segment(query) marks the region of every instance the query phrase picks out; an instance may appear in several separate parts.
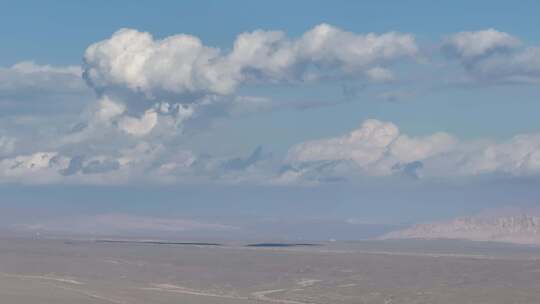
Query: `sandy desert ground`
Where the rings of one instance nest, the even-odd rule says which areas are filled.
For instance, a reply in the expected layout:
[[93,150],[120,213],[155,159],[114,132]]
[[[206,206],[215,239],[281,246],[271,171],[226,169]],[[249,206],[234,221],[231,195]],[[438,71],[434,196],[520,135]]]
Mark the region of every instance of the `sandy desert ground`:
[[380,241],[345,243],[326,243],[315,246],[282,247],[264,246],[247,247],[241,242],[220,245],[164,244],[98,242],[91,240],[51,240],[3,237],[0,241],[0,303],[31,304],[113,303],[118,304],[160,303],[213,304],[275,303],[294,304],[315,303],[319,304],[398,303],[490,303],[540,303],[540,248],[483,243],[463,242]]

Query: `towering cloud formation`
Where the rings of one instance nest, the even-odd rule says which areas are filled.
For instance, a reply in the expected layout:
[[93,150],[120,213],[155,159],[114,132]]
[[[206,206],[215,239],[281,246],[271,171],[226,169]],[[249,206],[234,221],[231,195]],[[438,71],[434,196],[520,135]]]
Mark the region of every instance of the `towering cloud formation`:
[[459,176],[470,176],[499,173],[521,176],[540,174],[540,137],[536,134],[523,134],[501,143],[460,141],[451,135],[441,132],[423,137],[413,137],[400,133],[398,127],[392,123],[371,119],[364,122],[359,129],[355,130],[344,136],[305,142],[296,145],[289,150],[287,160],[289,167],[282,173],[281,180],[296,181],[307,178],[320,180],[329,175],[333,176],[337,173],[343,177],[358,175],[389,175],[399,173],[415,177],[422,175],[442,177]]
[[372,34],[356,34],[322,23],[295,40],[287,38],[284,32],[259,30],[240,34],[235,41],[232,50],[226,53],[216,48],[205,46],[199,38],[189,35],[181,34],[168,37],[161,40],[155,40],[150,34],[130,29],[123,29],[117,32],[109,39],[91,45],[85,52],[85,75],[90,85],[99,90],[105,91],[112,88],[121,87],[144,94],[149,97],[163,96],[171,93],[193,97],[193,95],[218,94],[224,95],[233,93],[238,85],[252,80],[271,81],[291,81],[306,80],[312,77],[330,76],[336,71],[343,75],[368,75],[381,74],[381,67],[401,57],[413,57],[418,51],[413,35],[391,32],[380,35]]
[[388,71],[381,67],[399,58],[415,56],[418,50],[413,35],[391,32],[380,35],[372,34],[363,35],[347,32],[327,24],[322,24],[315,27],[296,40],[288,40],[284,33],[275,31],[271,32],[259,31],[239,35],[235,42],[232,52],[227,56],[227,60],[239,68],[243,80],[258,79],[280,81],[305,81],[327,77],[362,76],[379,80],[382,71]]
[[311,141],[299,144],[290,149],[288,156],[288,161],[293,163],[304,162],[352,160],[362,170],[371,175],[385,175],[390,174],[400,165],[423,160],[434,155],[448,151],[454,147],[456,140],[451,135],[444,133],[438,133],[425,137],[410,137],[400,133],[398,127],[392,123],[371,119],[364,122],[359,129],[355,130],[344,136],[333,138]]
[[99,90],[104,90],[119,87],[144,93],[149,97],[161,92],[182,94],[203,92],[207,93],[226,94],[232,92],[236,83],[225,65],[218,49],[204,46],[198,37],[182,34],[169,37],[162,40],[154,40],[150,34],[131,29],[122,29],[113,34],[111,38],[94,44],[87,48],[84,58],[86,65],[85,74],[90,85]]
[[[347,178],[401,174],[417,178],[433,176],[464,176],[498,173],[517,175],[540,174],[540,140],[538,134],[523,134],[501,143],[461,141],[442,131],[426,136],[412,136],[402,133],[395,124],[371,119],[364,122],[359,128],[341,136],[298,143],[290,149],[284,162],[273,160],[259,148],[246,157],[200,155],[190,150],[189,144],[177,137],[184,128],[202,125],[216,116],[251,112],[285,105],[269,97],[237,95],[240,87],[252,84],[282,84],[293,85],[341,80],[359,80],[363,83],[382,83],[396,78],[392,69],[394,61],[416,57],[419,49],[412,35],[393,32],[378,34],[360,34],[345,31],[327,24],[320,24],[295,38],[287,37],[285,32],[258,30],[239,34],[228,49],[207,46],[197,37],[183,34],[157,39],[150,34],[131,29],[120,29],[109,38],[90,45],[84,53],[84,67],[57,67],[24,62],[0,70],[0,106],[9,100],[34,95],[33,100],[50,97],[40,104],[47,106],[55,97],[94,91],[98,97],[83,114],[85,120],[70,127],[55,127],[26,136],[20,132],[0,134],[0,181],[54,182],[66,179],[77,182],[128,182],[144,178],[159,182],[205,181],[234,182],[293,182],[305,180],[334,181]],[[472,80],[483,83],[540,83],[540,48],[524,48],[521,41],[507,33],[489,29],[475,32],[461,32],[447,37],[441,47],[446,55],[462,65]]]
[[177,110],[189,108],[191,113],[216,102],[233,104],[240,99],[244,105],[246,98],[229,98],[239,86],[246,83],[298,82],[313,81],[323,78],[359,77],[372,81],[379,82],[393,79],[393,75],[387,66],[399,58],[416,56],[418,48],[412,35],[392,32],[379,35],[373,34],[354,34],[326,24],[320,24],[296,39],[289,39],[284,32],[259,30],[238,35],[231,50],[226,52],[214,47],[205,46],[198,37],[182,34],[155,40],[150,34],[131,29],[119,30],[108,39],[89,46],[85,53],[84,75],[89,85],[105,98],[112,100],[120,107],[126,106],[129,117],[118,123],[121,129],[132,135],[139,136],[148,134],[159,122],[161,116],[177,117]]

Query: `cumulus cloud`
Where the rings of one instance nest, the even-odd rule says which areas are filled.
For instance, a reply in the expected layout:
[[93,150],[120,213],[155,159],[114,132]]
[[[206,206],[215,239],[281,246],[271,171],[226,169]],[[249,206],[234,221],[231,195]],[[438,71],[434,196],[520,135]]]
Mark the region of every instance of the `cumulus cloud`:
[[402,163],[407,163],[417,161],[446,152],[453,148],[457,142],[456,138],[447,133],[442,132],[438,132],[431,135],[423,137],[413,137],[403,134],[396,138],[396,139],[392,144],[389,151],[390,155],[394,157]]
[[189,150],[150,141],[135,141],[131,146],[117,150],[101,151],[89,151],[74,155],[70,150],[41,152],[5,157],[0,160],[0,182],[53,183],[57,182],[102,184],[151,183],[187,183],[314,184],[361,179],[374,176],[402,176],[412,178],[448,178],[500,174],[511,176],[534,176],[540,174],[540,134],[522,134],[501,142],[460,140],[448,133],[438,132],[424,136],[413,136],[402,133],[394,123],[372,119],[364,121],[359,128],[341,136],[304,142],[291,147],[284,160],[274,159],[259,147],[246,157],[222,157],[195,153]]
[[[412,35],[393,32],[378,34],[362,34],[349,32],[327,24],[321,24],[293,39],[283,32],[258,30],[239,34],[229,50],[207,46],[197,37],[183,34],[157,39],[150,34],[131,29],[122,29],[107,39],[90,45],[84,55],[84,66],[59,67],[23,62],[0,70],[0,99],[12,94],[19,96],[21,91],[54,96],[88,92],[87,83],[97,96],[77,122],[57,139],[37,139],[36,143],[0,135],[0,181],[30,182],[121,183],[144,181],[172,183],[195,182],[257,183],[334,182],[356,177],[401,175],[416,178],[448,176],[465,176],[499,173],[518,175],[532,175],[540,173],[540,140],[537,134],[519,135],[504,142],[482,142],[462,141],[443,131],[424,136],[404,135],[394,123],[371,119],[364,122],[359,128],[341,136],[303,142],[291,147],[284,160],[274,160],[259,147],[247,156],[217,156],[191,151],[178,137],[186,128],[197,127],[218,116],[245,114],[284,105],[267,97],[239,95],[240,87],[252,84],[294,84],[333,80],[353,79],[374,83],[387,83],[399,77],[392,68],[395,61],[417,56],[418,48]],[[463,32],[447,37],[443,44],[443,50],[449,57],[458,60],[475,80],[490,82],[535,82],[540,80],[540,52],[538,48],[523,48],[520,40],[506,33],[491,29],[477,32]],[[400,97],[400,92],[389,91],[380,95],[381,99],[394,100]]]
[[152,109],[145,112],[140,118],[129,117],[124,117],[119,122],[119,128],[129,134],[138,136],[139,135],[145,135],[149,133],[153,129],[157,123],[158,115],[156,111]]
[[[213,113],[219,108],[225,113],[244,112],[241,108],[245,106],[247,110],[267,108],[267,103],[263,105],[260,97],[233,97],[239,86],[251,83],[302,82],[333,78],[353,77],[375,82],[387,82],[395,77],[388,66],[397,59],[417,56],[418,48],[412,35],[393,32],[381,34],[359,34],[345,31],[327,24],[320,24],[296,39],[288,38],[284,32],[259,30],[239,34],[230,50],[225,51],[218,48],[207,46],[197,37],[185,34],[179,34],[156,40],[150,33],[129,29],[122,29],[113,34],[110,38],[93,44],[87,48],[84,57],[84,77],[89,85],[99,94],[127,107],[125,117],[116,125],[130,135],[146,135],[157,125],[161,115],[152,109],[165,103],[169,107],[188,106],[195,112],[204,113],[208,109]],[[225,105],[211,107],[218,102]],[[193,115],[199,118],[205,115]]]
[[450,54],[464,60],[478,59],[479,58],[491,54],[499,52],[506,52],[519,46],[521,43],[519,39],[507,33],[498,31],[494,29],[487,29],[478,31],[460,32],[452,35],[446,38],[443,45],[444,49]]
[[369,175],[386,175],[391,174],[396,164],[407,163],[423,160],[437,154],[446,152],[452,148],[456,141],[453,136],[446,133],[437,133],[424,137],[412,137],[400,133],[399,128],[393,123],[371,119],[364,122],[359,129],[354,130],[346,135],[333,138],[304,142],[293,147],[288,151],[287,161],[293,163],[303,162],[336,161],[350,160]]
[[140,91],[150,95],[155,92],[163,91],[177,93],[184,93],[204,91],[221,94],[230,93],[235,85],[227,78],[223,78],[223,74],[219,69],[220,53],[218,49],[204,46],[198,37],[181,34],[172,36],[161,40],[155,40],[150,34],[131,29],[123,29],[118,31],[109,39],[93,44],[86,50],[84,58],[86,64],[85,73],[87,81],[94,87],[100,89],[116,86],[125,87],[134,91]]
[[29,184],[54,183],[61,182],[71,183],[112,184],[122,184],[132,181],[141,180],[145,178],[144,172],[152,170],[152,164],[163,150],[161,146],[143,142],[133,146],[115,151],[97,151],[91,148],[82,149],[78,155],[68,150],[44,151],[10,156],[0,159],[0,182],[15,182]]
[[335,179],[336,177],[349,178],[357,176],[385,176],[399,174],[415,178],[426,177],[441,177],[474,176],[489,174],[506,174],[515,176],[540,175],[540,136],[536,134],[521,134],[501,143],[486,141],[462,141],[449,134],[441,132],[421,137],[415,137],[400,133],[398,127],[392,123],[371,119],[364,122],[360,128],[343,136],[300,143],[290,149],[286,160],[287,166],[276,180],[282,182],[296,182],[304,180],[321,181],[325,178]]
[[182,133],[184,122],[190,119],[194,113],[193,106],[163,102],[157,103],[140,114],[129,109],[129,105],[122,100],[104,94],[83,113],[81,122],[75,124],[62,136],[54,141],[54,147],[80,151],[79,147],[90,146],[96,149],[107,150],[118,150],[142,140],[160,143],[166,143]]
[[124,104],[116,102],[109,97],[105,95],[99,101],[98,99],[96,110],[94,114],[96,120],[103,122],[108,122],[122,114],[127,110]]
[[461,159],[458,163],[456,168],[458,173],[464,175],[475,175],[496,172],[502,172],[520,176],[525,175],[534,175],[540,173],[540,135],[536,134],[523,134],[515,136],[509,140],[501,143],[491,143],[475,149],[471,152],[462,152]]
[[8,156],[0,160],[0,182],[14,182],[28,184],[56,183],[61,182],[71,184],[129,184],[144,183],[161,184],[184,183],[263,183],[271,177],[275,164],[271,163],[267,153],[263,153],[261,148],[257,148],[253,153],[246,157],[227,157],[198,154],[178,146],[138,140],[126,147],[117,149],[96,149],[92,147],[74,152],[70,149],[61,149],[57,151],[39,152]]
[[239,35],[235,42],[233,50],[228,56],[229,60],[240,66],[244,79],[259,78],[281,81],[307,81],[330,77],[341,77],[349,75],[364,76],[378,81],[387,79],[391,72],[381,66],[403,57],[414,57],[419,50],[412,35],[392,32],[379,35],[373,34],[358,34],[345,31],[327,24],[320,24],[302,35],[298,40],[287,39],[283,32],[275,31],[257,31]]
[[68,158],[63,157],[56,152],[37,152],[32,154],[20,155],[0,160],[0,181],[11,182],[50,183],[58,182],[60,179],[59,170],[67,166],[69,162]]
[[385,152],[388,145],[396,139],[399,134],[398,127],[391,123],[387,123],[372,119],[365,121],[359,129],[355,130],[344,136],[333,138],[311,141],[299,144],[293,147],[289,152],[288,159],[292,161],[308,161],[331,160],[350,159],[361,165],[366,165],[374,162],[380,158]]
[[412,35],[392,32],[379,35],[373,34],[358,34],[345,31],[327,24],[322,24],[313,28],[297,39],[289,39],[284,32],[259,30],[238,35],[230,52],[226,53],[219,49],[206,46],[195,36],[180,34],[157,40],[147,33],[129,29],[123,29],[113,34],[111,38],[91,45],[85,52],[85,76],[92,87],[103,90],[112,87],[119,86],[151,96],[160,95],[164,93],[189,94],[218,94],[223,95],[233,93],[238,85],[253,79],[276,80],[297,80],[309,78],[313,68],[323,75],[336,70],[346,73],[360,74],[367,73],[379,79],[388,77],[389,71],[380,66],[402,57],[411,57],[416,55],[418,48]]
[[488,29],[479,31],[457,33],[446,38],[442,46],[443,52],[450,57],[459,61],[474,80],[485,83],[540,83],[540,48],[536,47],[527,47],[523,48],[520,39],[504,32],[498,31],[494,29]]

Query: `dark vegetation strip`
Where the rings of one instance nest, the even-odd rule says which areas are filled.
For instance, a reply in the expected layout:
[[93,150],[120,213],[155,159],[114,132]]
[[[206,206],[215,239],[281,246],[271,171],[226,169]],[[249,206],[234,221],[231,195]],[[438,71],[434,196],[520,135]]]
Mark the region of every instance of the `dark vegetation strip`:
[[120,240],[97,240],[94,242],[99,243],[113,243],[134,244],[140,244],[161,245],[177,245],[198,246],[222,246],[222,244],[217,243],[195,242],[183,242],[161,241],[140,241]]
[[314,246],[320,246],[319,244],[309,243],[256,243],[254,244],[249,244],[245,246],[250,247],[295,247]]

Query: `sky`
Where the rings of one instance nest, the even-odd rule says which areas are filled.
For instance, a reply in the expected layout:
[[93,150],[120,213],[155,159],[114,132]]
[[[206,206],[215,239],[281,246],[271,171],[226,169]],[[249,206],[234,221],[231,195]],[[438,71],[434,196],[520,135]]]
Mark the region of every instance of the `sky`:
[[539,5],[536,1],[455,1],[437,4],[432,1],[159,1],[25,1],[0,1],[0,149],[1,228],[31,231],[114,232],[201,232],[234,238],[260,236],[306,238],[361,238],[384,228],[468,215],[503,207],[537,208],[540,191],[540,102],[540,42],[536,22]]

